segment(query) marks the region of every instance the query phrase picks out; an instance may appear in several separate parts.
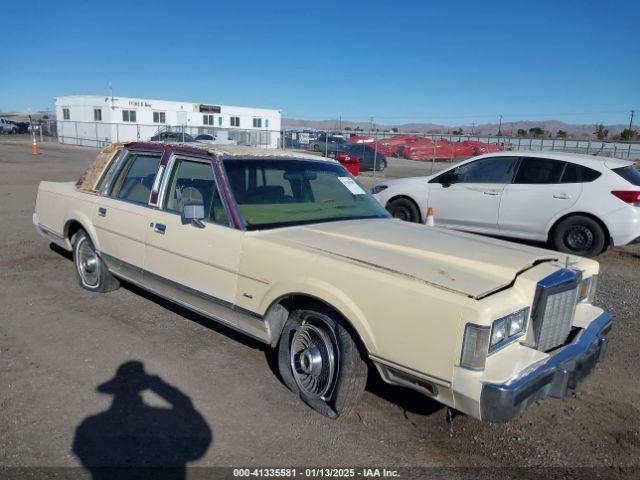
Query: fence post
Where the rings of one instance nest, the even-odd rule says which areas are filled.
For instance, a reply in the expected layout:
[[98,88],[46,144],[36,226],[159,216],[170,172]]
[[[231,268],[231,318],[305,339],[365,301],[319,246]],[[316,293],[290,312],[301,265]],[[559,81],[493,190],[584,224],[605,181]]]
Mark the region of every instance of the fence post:
[[74,130],[75,144],[77,145],[79,144],[78,141],[77,122],[74,122]]
[[[374,153],[373,172],[373,176],[375,179],[376,174],[377,160],[377,150],[378,149],[374,148]],[[378,136],[376,132],[374,139],[374,143],[378,144],[377,143],[378,139]],[[364,141],[363,144],[363,157],[364,159],[365,146]],[[337,157],[337,152],[336,155]]]
[[590,153],[591,145],[591,140],[588,141],[588,142],[586,154],[588,155]]

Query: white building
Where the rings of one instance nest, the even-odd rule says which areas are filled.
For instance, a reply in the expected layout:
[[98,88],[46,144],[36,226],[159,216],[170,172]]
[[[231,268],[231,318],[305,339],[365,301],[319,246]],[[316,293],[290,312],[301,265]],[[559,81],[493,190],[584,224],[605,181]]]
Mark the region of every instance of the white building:
[[56,97],[55,101],[57,121],[57,133],[59,142],[95,146],[102,146],[112,142],[145,141],[165,130],[183,131],[193,136],[204,133],[209,133],[236,141],[240,145],[262,146],[268,148],[278,148],[280,144],[281,114],[280,110],[161,100],[94,95],[71,95]]

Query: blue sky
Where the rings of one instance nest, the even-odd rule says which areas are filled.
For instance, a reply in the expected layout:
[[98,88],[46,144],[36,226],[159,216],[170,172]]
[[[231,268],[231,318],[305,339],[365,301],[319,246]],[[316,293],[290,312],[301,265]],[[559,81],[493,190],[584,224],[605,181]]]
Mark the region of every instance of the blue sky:
[[495,122],[501,113],[505,121],[555,119],[576,123],[627,123],[629,108],[640,108],[640,1],[459,1],[453,2],[408,1],[314,2],[292,1],[178,2],[177,1],[14,1],[2,3],[0,27],[4,40],[11,39],[0,54],[0,111],[53,108],[53,96],[77,93],[107,93],[111,81],[116,95],[280,108],[284,116],[297,118],[366,120],[373,115],[377,123],[426,122],[447,124]]

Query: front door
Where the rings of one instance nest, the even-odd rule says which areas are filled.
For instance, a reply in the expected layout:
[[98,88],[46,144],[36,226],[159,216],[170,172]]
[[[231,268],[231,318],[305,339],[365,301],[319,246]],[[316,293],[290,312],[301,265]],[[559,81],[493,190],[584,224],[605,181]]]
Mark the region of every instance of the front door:
[[[145,261],[145,284],[155,291],[202,313],[232,324],[238,324],[229,310],[236,302],[237,276],[244,233],[231,227],[227,211],[220,198],[210,159],[204,159],[178,156],[169,161],[169,170],[159,210],[149,210],[147,220],[147,245]],[[181,215],[184,205],[204,205],[205,217],[201,225],[183,222]]]
[[[432,180],[429,188],[428,207],[433,208],[437,226],[441,225],[450,228],[487,233],[498,233],[498,214],[503,191],[507,183],[511,181],[517,161],[516,157],[497,156],[481,159],[467,163],[446,172]],[[446,182],[442,180],[445,175],[450,179]]]
[[130,153],[124,160],[121,168],[108,189],[107,195],[99,197],[98,201],[94,204],[93,223],[95,227],[101,254],[113,272],[132,281],[141,283],[144,266],[145,248],[145,239],[147,232],[148,203],[151,190],[161,157],[161,153]]

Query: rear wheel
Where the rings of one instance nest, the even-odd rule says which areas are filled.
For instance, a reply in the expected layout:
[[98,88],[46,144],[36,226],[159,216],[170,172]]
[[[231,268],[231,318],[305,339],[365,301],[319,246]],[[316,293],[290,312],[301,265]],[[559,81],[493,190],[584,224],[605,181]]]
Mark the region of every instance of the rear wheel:
[[368,371],[367,366],[353,338],[331,312],[318,310],[297,310],[291,313],[286,323],[279,341],[278,350],[278,364],[280,375],[289,389],[298,394],[303,401],[319,413],[332,418],[348,414],[358,403],[365,387]]
[[119,288],[119,282],[108,270],[102,259],[99,256],[88,234],[84,230],[80,230],[74,235],[73,242],[73,257],[76,268],[76,278],[81,287],[87,290],[95,292],[107,292]]
[[606,233],[600,223],[589,217],[580,215],[576,215],[567,218],[558,224],[555,229],[552,236],[552,242],[555,249],[562,252],[588,257],[593,257],[599,254],[605,249],[606,243]]
[[406,198],[398,198],[393,200],[387,205],[387,209],[392,216],[401,220],[417,223],[420,223],[420,214],[417,207],[414,202]]

